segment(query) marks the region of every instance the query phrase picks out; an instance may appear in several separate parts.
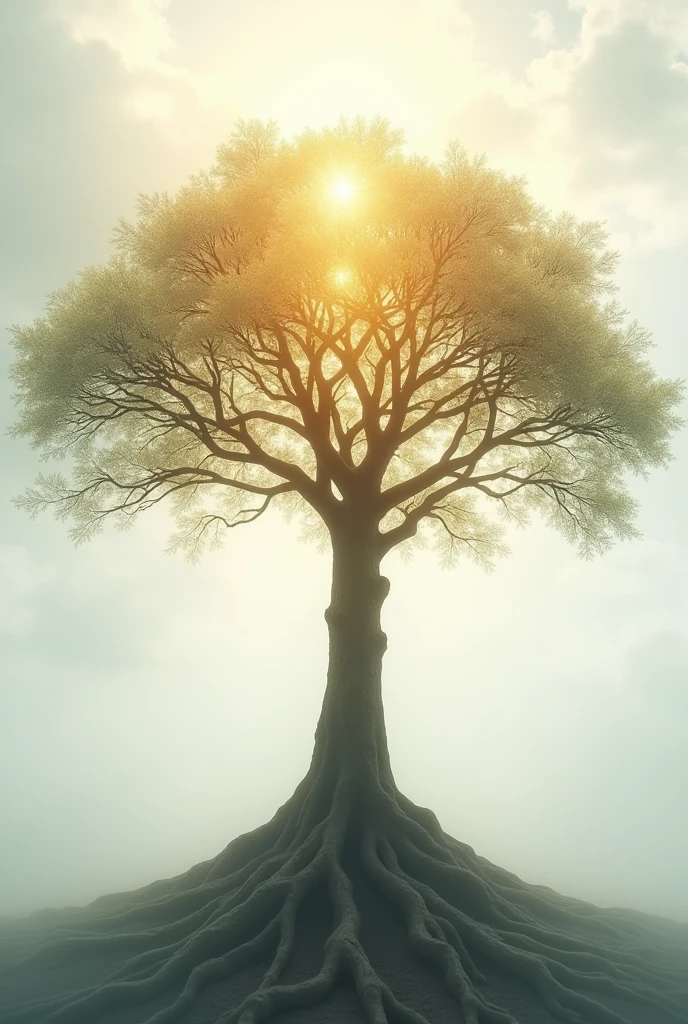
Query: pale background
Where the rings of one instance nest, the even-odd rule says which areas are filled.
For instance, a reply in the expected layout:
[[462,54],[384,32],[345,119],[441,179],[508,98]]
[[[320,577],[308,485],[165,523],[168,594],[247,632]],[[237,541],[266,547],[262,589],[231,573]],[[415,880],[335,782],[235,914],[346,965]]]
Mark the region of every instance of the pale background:
[[[592,0],[585,2],[510,0],[251,0],[24,0],[0,5],[2,109],[0,323],[28,322],[41,313],[46,293],[108,255],[111,229],[119,216],[132,216],[137,191],[172,190],[208,163],[238,117],[276,118],[286,135],[356,114],[385,116],[406,132],[409,148],[438,159],[452,136],[507,171],[527,174],[532,194],[552,209],[605,219],[621,252],[620,299],[657,339],[652,362],[664,375],[688,377],[684,299],[688,272],[688,11],[685,0]],[[165,514],[150,514],[126,535],[108,530],[90,544],[74,550],[62,524],[44,516],[33,523],[10,502],[43,468],[28,446],[3,436],[0,442],[0,915],[76,903],[181,872],[271,816],[307,770],[325,679],[329,563],[276,516],[231,533],[223,550],[194,567],[167,553]],[[447,831],[521,877],[605,906],[623,905],[688,921],[688,524],[688,447],[685,430],[675,439],[676,462],[632,484],[644,538],[586,564],[556,535],[537,524],[512,538],[512,553],[488,576],[467,562],[447,574],[423,551],[410,564],[391,556],[384,565],[393,587],[383,613],[390,644],[385,665],[385,703],[392,760],[400,786],[414,801],[432,806]],[[8,334],[1,346],[3,427],[12,422]]]

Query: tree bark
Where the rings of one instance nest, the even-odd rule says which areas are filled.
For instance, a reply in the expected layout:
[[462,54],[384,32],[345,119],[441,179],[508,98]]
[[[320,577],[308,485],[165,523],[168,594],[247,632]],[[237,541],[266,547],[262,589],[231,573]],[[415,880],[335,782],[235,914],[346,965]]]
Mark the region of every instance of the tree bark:
[[330,793],[338,784],[349,788],[353,798],[353,806],[360,811],[371,810],[386,793],[388,798],[396,792],[389,757],[382,699],[382,662],[388,639],[381,627],[381,609],[389,591],[389,580],[380,573],[381,552],[377,527],[343,526],[332,532],[333,566],[331,601],[325,613],[329,634],[329,659],[326,690],[316,732],[312,765]]

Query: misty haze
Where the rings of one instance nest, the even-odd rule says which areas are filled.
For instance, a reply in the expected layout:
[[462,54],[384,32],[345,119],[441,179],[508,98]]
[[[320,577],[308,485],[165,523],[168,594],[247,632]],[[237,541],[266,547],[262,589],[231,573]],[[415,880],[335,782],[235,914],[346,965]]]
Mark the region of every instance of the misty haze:
[[[31,0],[0,11],[5,139],[2,303],[2,343],[0,569],[0,1020],[11,1024],[301,1022],[553,1024],[559,1020],[688,1024],[688,575],[685,288],[688,271],[687,25],[682,0],[649,11],[642,3],[476,0],[330,5],[170,1]],[[204,501],[176,506],[171,473]],[[71,435],[81,443],[61,463],[55,452]],[[204,945],[217,917],[227,935]],[[97,423],[100,449],[83,440]],[[120,997],[107,984],[132,983]]]

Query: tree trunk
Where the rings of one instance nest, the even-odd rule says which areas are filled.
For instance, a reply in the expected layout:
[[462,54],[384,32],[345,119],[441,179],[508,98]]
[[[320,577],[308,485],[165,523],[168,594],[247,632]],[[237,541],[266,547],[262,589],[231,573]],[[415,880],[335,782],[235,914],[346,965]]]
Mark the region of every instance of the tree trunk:
[[388,640],[381,627],[381,607],[389,591],[389,580],[380,573],[379,539],[376,529],[364,529],[360,527],[341,528],[332,534],[333,566],[331,602],[325,613],[329,634],[329,659],[326,690],[316,732],[312,766],[330,794],[338,784],[350,789],[355,807],[359,810],[373,807],[384,793],[391,797],[396,791],[389,759],[382,698],[382,661]]

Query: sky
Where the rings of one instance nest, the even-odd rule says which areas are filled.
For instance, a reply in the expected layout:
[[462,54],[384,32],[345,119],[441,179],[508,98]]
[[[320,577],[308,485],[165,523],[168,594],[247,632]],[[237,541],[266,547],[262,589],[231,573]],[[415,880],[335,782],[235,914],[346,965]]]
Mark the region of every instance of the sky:
[[[344,5],[315,0],[26,0],[0,6],[0,114],[4,143],[0,169],[0,325],[29,323],[42,312],[47,294],[109,255],[112,229],[120,216],[133,217],[137,192],[174,191],[212,159],[238,118],[277,119],[284,136],[358,115],[386,117],[405,133],[408,149],[438,160],[452,138],[506,172],[526,175],[531,194],[550,209],[603,220],[620,255],[618,298],[656,339],[651,359],[660,375],[688,378],[685,307],[688,251],[688,8],[683,0],[353,0]],[[193,565],[165,551],[170,529],[165,510],[151,511],[128,533],[107,529],[89,544],[73,547],[64,524],[45,516],[32,521],[11,502],[45,467],[28,444],[5,433],[16,417],[7,372],[13,353],[5,329],[0,336],[0,916],[77,904],[180,873],[271,817],[307,771],[325,682],[330,561],[275,514],[230,534],[223,548]],[[489,575],[467,560],[445,572],[427,550],[406,561],[392,553],[382,565],[393,586],[382,613],[388,640],[383,685],[390,750],[397,783],[413,801],[433,808],[447,832],[524,879],[603,906],[623,906],[688,921],[688,522],[688,430],[674,438],[675,462],[631,483],[643,539],[621,543],[590,563],[540,522],[508,536],[511,552]]]

